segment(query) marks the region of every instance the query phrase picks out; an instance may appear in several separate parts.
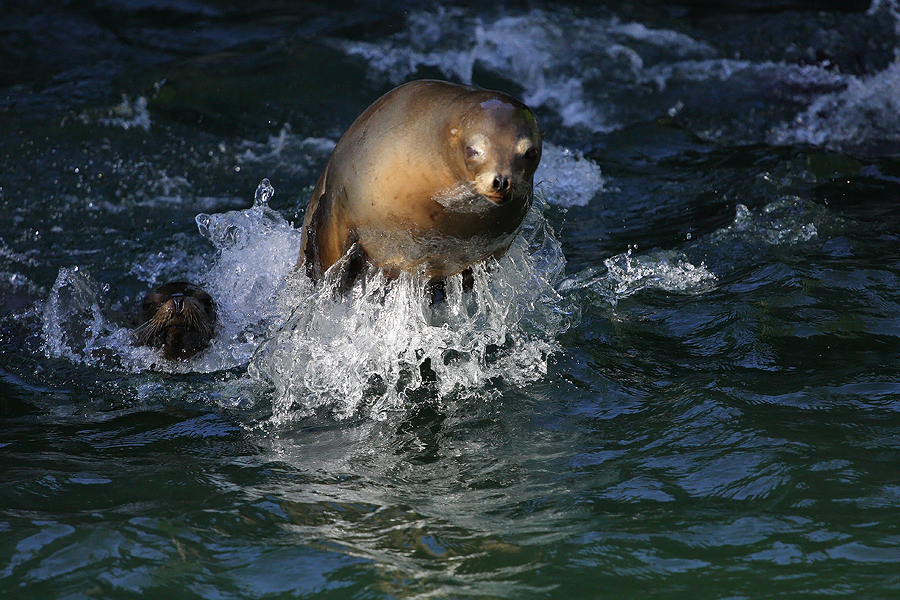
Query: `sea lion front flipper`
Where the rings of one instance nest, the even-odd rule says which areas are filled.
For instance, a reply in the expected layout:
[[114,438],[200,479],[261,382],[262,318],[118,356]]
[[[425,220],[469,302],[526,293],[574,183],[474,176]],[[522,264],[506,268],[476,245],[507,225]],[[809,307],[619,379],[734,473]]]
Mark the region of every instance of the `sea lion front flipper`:
[[[321,269],[320,246],[318,237],[326,219],[327,215],[323,214],[328,212],[325,207],[327,202],[323,194],[313,196],[307,208],[307,213],[301,235],[301,250],[297,268],[305,268],[307,276],[313,281],[321,280],[323,273]],[[320,190],[317,185],[316,191]]]
[[351,289],[358,279],[364,276],[370,265],[369,257],[364,248],[358,242],[353,241],[346,253],[328,269],[325,275],[325,283],[333,289],[340,295],[344,295]]

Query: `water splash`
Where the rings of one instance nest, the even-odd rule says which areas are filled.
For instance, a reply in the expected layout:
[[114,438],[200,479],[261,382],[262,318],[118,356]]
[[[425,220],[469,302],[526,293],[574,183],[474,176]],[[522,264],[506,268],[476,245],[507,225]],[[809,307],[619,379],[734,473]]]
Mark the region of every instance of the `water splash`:
[[897,116],[900,112],[900,59],[883,71],[868,77],[847,77],[847,89],[820,96],[791,122],[778,126],[771,131],[768,137],[770,143],[780,145],[806,144],[863,151],[889,149],[890,153],[896,153],[900,147],[900,120]]
[[[287,420],[321,410],[339,417],[362,415],[377,417],[403,408],[410,395],[422,390],[443,401],[471,393],[489,393],[490,384],[500,381],[516,385],[534,381],[546,373],[551,355],[558,349],[555,337],[578,319],[578,310],[556,291],[566,264],[560,245],[542,215],[543,203],[539,198],[507,254],[474,267],[471,290],[460,275],[447,280],[445,301],[433,303],[430,289],[421,275],[407,274],[388,282],[381,273],[372,272],[346,295],[338,295],[330,283],[315,285],[294,267],[300,252],[300,232],[267,205],[275,191],[268,180],[262,180],[251,209],[196,216],[199,232],[216,247],[216,257],[209,269],[192,277],[211,293],[218,305],[219,325],[209,349],[190,361],[163,361],[155,350],[134,346],[129,326],[112,318],[104,308],[108,288],[78,269],[62,269],[48,300],[44,316],[44,338],[47,354],[83,364],[101,365],[129,371],[211,372],[246,365],[253,381],[274,387],[274,420]],[[214,394],[219,405],[230,405],[227,389],[236,388],[237,402],[246,405],[247,385],[228,384]]]
[[211,215],[202,213],[196,217],[198,229],[218,250],[212,266],[202,265],[185,277],[199,284],[212,294],[218,306],[219,322],[216,335],[208,349],[194,359],[187,361],[163,361],[155,350],[135,345],[127,315],[118,316],[106,308],[109,286],[96,281],[79,267],[61,269],[46,303],[43,318],[44,349],[48,356],[66,358],[77,363],[105,366],[131,372],[138,372],[150,369],[174,372],[211,372],[246,365],[274,323],[283,321],[276,299],[299,254],[300,233],[267,205],[275,191],[267,179],[257,189],[254,205],[250,209]]
[[378,417],[403,408],[410,395],[424,388],[440,400],[482,391],[493,381],[521,384],[536,380],[546,373],[549,357],[557,348],[554,336],[567,328],[578,315],[555,290],[565,264],[561,248],[537,208],[533,210],[523,227],[523,232],[504,256],[473,267],[474,285],[466,292],[462,276],[448,278],[445,301],[434,304],[424,278],[417,274],[402,274],[396,281],[387,281],[381,273],[373,272],[344,296],[336,296],[329,285],[314,287],[302,274],[295,275],[279,303],[294,312],[260,349],[249,369],[254,376],[272,382],[275,388],[274,419],[286,420],[324,409],[341,418],[357,415]]
[[148,107],[148,102],[146,97],[140,96],[133,101],[123,94],[121,103],[109,109],[107,116],[98,118],[100,123],[104,125],[120,127],[126,130],[134,128],[139,128],[149,132],[151,126],[151,122]]
[[559,290],[564,293],[580,289],[590,289],[599,294],[610,304],[615,305],[618,301],[641,291],[655,289],[673,293],[690,294],[700,293],[713,289],[717,282],[717,277],[707,269],[705,264],[694,265],[683,253],[670,250],[655,250],[646,254],[636,255],[630,249],[624,253],[609,258],[604,261],[605,269],[589,268],[565,280]]
[[[243,141],[238,145],[235,158],[238,164],[272,164],[290,173],[306,173],[310,164],[326,159],[336,145],[335,141],[328,138],[316,137],[301,137],[291,133],[291,124],[285,124],[276,136],[270,136],[266,142]],[[299,161],[298,157],[305,157]]]
[[[555,112],[563,126],[603,134],[668,112],[704,138],[735,143],[813,144],[844,148],[895,152],[900,139],[898,120],[898,62],[881,72],[863,78],[832,69],[826,64],[799,64],[791,51],[785,50],[783,57],[757,61],[722,55],[713,45],[680,32],[607,17],[587,17],[570,10],[546,11],[536,9],[513,15],[478,16],[462,8],[410,13],[405,28],[380,41],[332,40],[345,53],[361,57],[369,63],[369,72],[397,84],[416,76],[422,69],[437,69],[445,77],[471,84],[479,69],[521,86],[520,97],[526,104]],[[891,22],[900,36],[900,13],[896,0],[878,0],[866,14],[870,26]]]
[[617,18],[597,19],[579,17],[564,9],[552,13],[536,9],[522,15],[501,15],[492,20],[469,16],[463,9],[441,9],[434,13],[414,12],[409,15],[406,29],[381,42],[334,41],[346,53],[363,57],[370,63],[371,72],[387,76],[396,85],[423,67],[437,68],[447,77],[471,84],[476,64],[523,86],[522,101],[533,107],[544,106],[557,112],[567,127],[582,127],[595,132],[607,132],[619,126],[611,105],[598,105],[588,99],[593,95],[585,88],[599,81],[615,85],[624,80],[632,80],[660,56],[687,58],[709,58],[715,54],[709,46],[678,32],[652,29],[637,23],[621,23]]
[[76,267],[61,268],[44,307],[42,328],[44,352],[50,358],[65,358],[77,363],[96,365],[116,366],[119,361],[119,349],[132,347],[127,330],[111,322],[100,306],[109,287],[95,281],[89,274]]
[[818,226],[828,227],[828,221],[832,219],[824,207],[796,196],[789,196],[775,201],[765,206],[759,214],[755,214],[743,204],[737,204],[735,219],[732,225],[714,233],[708,238],[712,244],[721,244],[736,238],[751,242],[773,246],[788,246],[811,241],[817,238],[819,234]]
[[589,290],[598,295],[603,302],[615,306],[620,300],[646,290],[657,290],[679,294],[694,294],[705,293],[716,288],[722,273],[741,268],[751,261],[758,260],[760,256],[816,241],[823,235],[839,227],[839,219],[828,212],[826,208],[811,201],[794,196],[789,196],[776,200],[755,213],[741,203],[736,206],[734,220],[731,224],[697,240],[689,241],[680,251],[655,249],[638,255],[633,249],[606,259],[602,267],[589,267],[565,279],[559,286],[560,292],[565,295],[582,290]]
[[265,338],[273,324],[283,320],[278,298],[300,254],[301,233],[267,205],[275,190],[267,178],[256,189],[254,204],[250,209],[216,214],[198,214],[195,220],[201,235],[209,240],[218,251],[213,264],[204,278],[204,287],[218,302],[221,327],[220,343],[236,364],[245,364],[257,347]]
[[541,162],[535,174],[535,187],[547,203],[566,207],[587,205],[589,201],[604,191],[606,182],[601,173],[600,167],[581,153],[544,141]]

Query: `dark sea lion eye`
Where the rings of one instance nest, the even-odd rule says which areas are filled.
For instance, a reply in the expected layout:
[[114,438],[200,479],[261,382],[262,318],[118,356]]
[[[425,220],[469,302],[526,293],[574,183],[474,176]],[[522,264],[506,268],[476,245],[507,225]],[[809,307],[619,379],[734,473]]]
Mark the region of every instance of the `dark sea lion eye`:
[[480,152],[475,148],[471,146],[467,146],[465,150],[465,154],[467,159],[470,159],[474,158],[480,154]]
[[527,150],[524,154],[524,158],[525,158],[530,161],[536,159],[537,157],[537,149],[533,146]]

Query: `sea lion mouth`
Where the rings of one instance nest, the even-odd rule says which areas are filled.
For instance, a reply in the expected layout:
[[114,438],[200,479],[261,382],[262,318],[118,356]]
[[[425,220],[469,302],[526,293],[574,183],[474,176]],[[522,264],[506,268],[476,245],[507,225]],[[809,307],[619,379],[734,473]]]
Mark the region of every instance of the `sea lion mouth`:
[[483,194],[492,204],[500,206],[509,202],[512,197],[511,193],[506,192],[504,193],[495,193]]

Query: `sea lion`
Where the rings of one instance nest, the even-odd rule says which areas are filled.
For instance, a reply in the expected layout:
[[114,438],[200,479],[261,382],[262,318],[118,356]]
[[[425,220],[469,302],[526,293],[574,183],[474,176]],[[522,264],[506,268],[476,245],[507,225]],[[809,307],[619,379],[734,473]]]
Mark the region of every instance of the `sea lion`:
[[400,86],[382,96],[355,120],[335,147],[309,201],[302,229],[302,252],[298,263],[315,282],[352,248],[347,264],[351,280],[367,263],[382,269],[390,278],[402,271],[421,271],[432,281],[441,281],[488,257],[502,255],[512,242],[533,201],[533,178],[542,154],[542,135],[534,113],[523,103],[503,93],[436,80],[418,80]]
[[136,326],[134,332],[138,345],[150,346],[162,350],[165,358],[172,360],[189,358],[207,347],[214,334],[217,320],[217,309],[214,300],[206,291],[188,282],[177,281],[164,284],[156,288],[143,299],[140,311],[136,318]]

